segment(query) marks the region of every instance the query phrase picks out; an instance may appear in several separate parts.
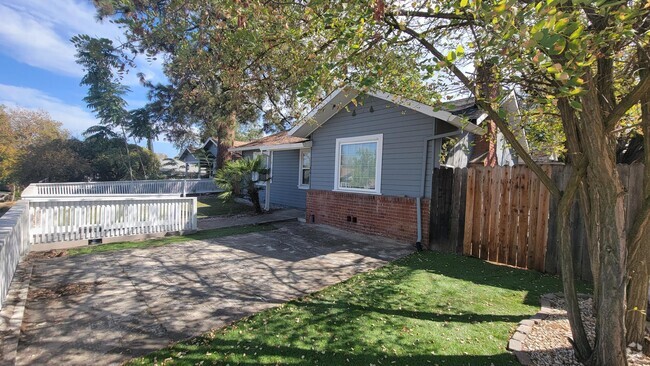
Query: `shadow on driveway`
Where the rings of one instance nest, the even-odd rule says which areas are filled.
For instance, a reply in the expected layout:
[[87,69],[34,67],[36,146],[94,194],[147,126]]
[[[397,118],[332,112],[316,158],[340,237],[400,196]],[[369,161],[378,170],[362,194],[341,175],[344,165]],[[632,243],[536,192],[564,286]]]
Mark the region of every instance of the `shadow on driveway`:
[[188,242],[160,247],[42,260],[35,263],[18,349],[17,364],[115,364],[163,347],[172,342],[191,337],[222,326],[241,318],[344,280],[357,273],[376,268],[412,252],[412,248],[407,244],[384,238],[351,233],[325,226],[288,223],[273,231],[246,234],[210,240]]

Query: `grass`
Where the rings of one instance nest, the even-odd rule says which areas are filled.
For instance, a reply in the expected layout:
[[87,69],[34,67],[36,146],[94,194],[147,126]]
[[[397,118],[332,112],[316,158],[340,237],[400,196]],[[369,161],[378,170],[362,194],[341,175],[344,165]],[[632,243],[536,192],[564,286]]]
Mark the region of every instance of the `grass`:
[[168,364],[191,365],[423,365],[517,365],[515,358],[504,349],[518,322],[531,316],[539,310],[539,298],[542,294],[562,290],[559,278],[538,273],[490,264],[477,259],[433,252],[414,254],[375,271],[359,275],[312,295],[238,321],[231,325],[130,361],[130,365]]
[[271,225],[249,225],[245,226],[233,227],[205,230],[191,234],[179,236],[173,236],[156,239],[145,240],[143,241],[123,242],[90,246],[78,248],[69,249],[67,255],[71,256],[87,254],[95,254],[130,249],[155,247],[195,240],[201,240],[217,238],[234,235],[273,230],[276,228]]
[[225,201],[213,196],[208,196],[204,197],[197,197],[197,212],[198,218],[232,215],[244,213],[253,213],[254,211],[252,207],[232,201]]

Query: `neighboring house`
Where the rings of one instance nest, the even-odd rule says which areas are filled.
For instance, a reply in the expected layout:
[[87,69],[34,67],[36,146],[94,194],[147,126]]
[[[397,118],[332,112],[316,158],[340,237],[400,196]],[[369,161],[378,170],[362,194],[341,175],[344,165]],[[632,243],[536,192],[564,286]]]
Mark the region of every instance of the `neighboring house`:
[[[418,102],[383,92],[371,91],[364,94],[352,87],[345,87],[334,92],[314,109],[304,120],[290,131],[266,137],[231,150],[246,156],[262,154],[267,156],[271,178],[266,187],[267,208],[271,205],[305,208],[307,222],[327,224],[366,233],[372,233],[414,242],[420,237],[428,238],[428,224],[424,224],[419,232],[417,225],[419,213],[421,221],[428,223],[431,177],[434,168],[442,165],[467,166],[480,143],[493,144],[500,165],[515,164],[517,159],[499,136],[495,140],[482,137],[486,132],[481,123],[485,118],[472,99],[451,102],[448,110],[438,110]],[[418,201],[421,201],[421,211],[417,212]]]
[[180,178],[193,177],[198,175],[198,165],[186,165],[186,163],[176,158],[160,157],[160,171],[162,175],[168,178]]
[[[197,148],[193,147],[188,147],[181,152],[177,159],[181,161],[185,164],[185,177],[190,178],[213,178],[219,167],[216,165],[216,158],[218,154],[218,139],[215,137],[209,137],[202,146]],[[235,141],[233,145],[235,147],[245,144],[247,142]]]

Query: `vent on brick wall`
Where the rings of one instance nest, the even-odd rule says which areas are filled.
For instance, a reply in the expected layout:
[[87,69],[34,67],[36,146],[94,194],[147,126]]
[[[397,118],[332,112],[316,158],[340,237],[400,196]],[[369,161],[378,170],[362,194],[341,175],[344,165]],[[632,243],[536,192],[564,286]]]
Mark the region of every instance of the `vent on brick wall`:
[[352,223],[357,223],[357,217],[352,217]]

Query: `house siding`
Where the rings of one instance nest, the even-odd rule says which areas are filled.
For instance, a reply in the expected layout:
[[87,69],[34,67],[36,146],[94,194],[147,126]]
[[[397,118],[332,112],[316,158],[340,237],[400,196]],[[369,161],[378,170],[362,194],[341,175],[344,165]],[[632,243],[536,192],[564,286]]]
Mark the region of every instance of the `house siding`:
[[273,154],[272,180],[270,185],[271,193],[271,205],[277,205],[304,209],[306,206],[306,190],[298,188],[299,171],[298,167],[300,150],[285,150],[281,151],[274,151]]
[[[284,150],[280,151],[273,151],[272,159],[273,165],[271,170],[272,178],[270,185],[271,195],[271,205],[296,208],[305,209],[306,205],[306,190],[298,188],[298,184],[299,172],[298,167],[300,150]],[[248,150],[241,153],[242,158],[252,158],[255,151]],[[266,195],[264,187],[259,194],[261,202],[264,203]]]
[[[383,144],[381,190],[381,195],[417,197],[421,195],[423,176],[423,161],[426,157],[426,140],[432,138],[434,131],[434,118],[374,97],[360,98],[357,106],[351,103],[312,133],[312,180],[311,189],[320,190],[334,190],[335,170],[336,138],[383,134]],[[369,112],[372,106],[374,112]],[[439,121],[438,124],[448,124]],[[444,130],[450,130],[446,125]],[[356,115],[352,115],[356,109]]]

